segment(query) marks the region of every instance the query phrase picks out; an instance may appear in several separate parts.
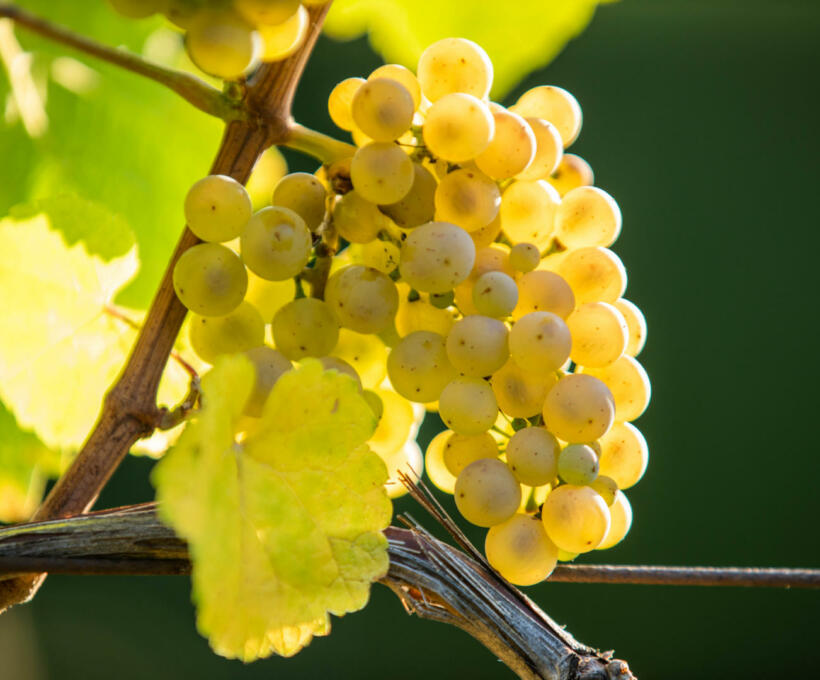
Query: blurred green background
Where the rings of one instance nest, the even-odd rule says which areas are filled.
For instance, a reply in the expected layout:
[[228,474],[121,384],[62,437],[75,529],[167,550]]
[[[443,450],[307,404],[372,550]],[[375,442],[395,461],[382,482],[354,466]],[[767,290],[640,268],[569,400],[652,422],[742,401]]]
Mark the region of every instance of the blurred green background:
[[[545,70],[532,74],[507,100],[536,83],[558,84],[574,93],[584,109],[585,127],[573,150],[593,164],[597,184],[617,197],[624,215],[624,230],[615,247],[630,272],[627,296],[645,310],[650,336],[641,358],[653,380],[653,402],[638,423],[650,443],[650,467],[642,482],[628,493],[636,515],[630,536],[614,550],[582,557],[578,561],[652,564],[820,567],[817,424],[820,419],[817,294],[820,229],[817,207],[820,154],[817,111],[820,106],[820,2],[792,0],[629,0],[600,8],[588,29]],[[7,680],[233,678],[504,678],[512,675],[477,643],[459,631],[407,616],[395,596],[376,585],[368,609],[335,621],[333,635],[315,641],[294,659],[269,659],[246,666],[215,657],[194,629],[188,582],[184,578],[74,577],[54,576],[33,603],[0,618],[0,678]],[[787,678],[812,676],[807,664],[820,633],[817,592],[799,591],[546,583],[527,591],[548,613],[583,642],[617,652],[641,678]],[[322,38],[298,93],[294,115],[303,123],[332,133],[324,101],[335,82],[352,75],[365,75],[381,61],[363,40],[343,44]],[[147,479],[151,461],[129,458],[104,493],[97,507],[144,501],[153,495]],[[164,144],[164,155],[145,158],[159,168],[189,154],[191,132],[175,128],[173,114],[145,145]],[[195,154],[209,156],[218,144],[218,129],[204,123]],[[313,162],[288,153],[292,169],[314,170]],[[6,188],[20,177],[19,168],[0,168]],[[421,511],[405,498],[396,507],[426,521]],[[164,262],[148,263],[155,282]],[[423,444],[435,433],[432,424],[422,432]],[[174,239],[159,241],[167,252]]]

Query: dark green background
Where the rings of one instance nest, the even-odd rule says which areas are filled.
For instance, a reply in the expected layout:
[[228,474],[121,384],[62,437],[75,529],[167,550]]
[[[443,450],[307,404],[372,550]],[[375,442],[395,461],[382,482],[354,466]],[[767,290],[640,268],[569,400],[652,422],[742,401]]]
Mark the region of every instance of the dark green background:
[[[514,94],[537,83],[559,84],[575,93],[585,112],[584,130],[574,149],[594,166],[597,184],[617,197],[624,215],[624,232],[615,246],[630,274],[627,296],[644,309],[650,327],[648,345],[641,357],[653,381],[653,403],[638,423],[651,445],[650,467],[643,481],[629,493],[636,517],[628,540],[613,550],[580,559],[615,563],[768,566],[820,566],[817,431],[820,409],[817,355],[820,145],[818,106],[820,99],[820,3],[808,1],[627,0],[600,10],[589,28],[549,68],[530,77]],[[92,578],[52,576],[34,603],[0,619],[0,677],[4,680],[190,678],[504,678],[512,675],[480,646],[461,632],[407,616],[391,592],[378,585],[366,611],[335,621],[332,636],[316,640],[293,660],[271,659],[244,666],[215,657],[194,629],[187,580],[180,578]],[[810,678],[819,630],[817,592],[644,586],[546,584],[527,591],[549,613],[585,643],[616,650],[641,678]],[[324,101],[333,84],[346,76],[367,74],[379,61],[363,41],[343,45],[322,39],[297,98],[296,117],[303,122],[331,132]],[[99,506],[149,499],[148,461],[132,459],[119,471]],[[422,514],[405,499],[396,508]],[[295,170],[315,165],[293,157]]]

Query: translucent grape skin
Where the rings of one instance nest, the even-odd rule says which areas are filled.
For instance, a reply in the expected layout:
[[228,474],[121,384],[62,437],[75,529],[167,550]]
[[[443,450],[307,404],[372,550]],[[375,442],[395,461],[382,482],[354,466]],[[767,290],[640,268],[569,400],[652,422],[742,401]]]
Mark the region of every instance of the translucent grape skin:
[[543,406],[543,416],[546,427],[561,440],[572,442],[588,442],[597,440],[609,430],[615,418],[615,403],[609,388],[601,381],[585,374],[571,374],[563,377],[548,393]]
[[504,523],[490,527],[485,540],[485,553],[489,562],[502,576],[515,585],[524,586],[533,585],[546,579],[553,571],[557,563],[558,549],[548,537],[541,521],[526,514],[516,514]]
[[517,431],[510,439],[507,444],[506,451],[507,462],[516,479],[523,484],[536,487],[551,483],[555,480],[558,473],[558,463],[560,446],[555,436],[543,427],[526,427]]
[[185,218],[189,229],[201,240],[209,242],[222,242],[229,241],[238,237],[242,228],[250,218],[252,213],[251,200],[244,186],[232,178],[224,175],[210,175],[194,183],[187,193],[184,205]]
[[592,169],[586,161],[577,155],[571,154],[564,154],[558,166],[547,180],[553,185],[562,197],[577,187],[593,185],[594,180],[594,175]]
[[422,299],[412,301],[400,300],[399,308],[395,320],[398,333],[402,337],[418,330],[428,330],[446,336],[452,327],[454,322],[453,314],[450,310],[436,308],[427,301]]
[[434,103],[427,112],[422,131],[424,142],[429,151],[437,157],[455,163],[464,163],[476,157],[487,148],[494,134],[494,120],[487,106],[480,100],[468,94],[454,93],[446,95]]
[[406,195],[400,200],[394,203],[378,206],[381,212],[391,218],[396,225],[403,229],[410,229],[434,220],[435,207],[434,200],[437,184],[435,177],[422,165],[414,162],[414,178],[412,186]]
[[460,374],[477,378],[489,376],[502,367],[509,357],[508,338],[508,329],[504,323],[496,319],[480,315],[468,315],[455,323],[446,340],[447,355],[451,363]]
[[386,64],[375,69],[368,77],[368,81],[378,78],[386,78],[391,79],[403,85],[411,96],[413,103],[414,110],[419,108],[422,100],[421,88],[417,78],[413,72],[404,66],[397,64]]
[[447,355],[444,337],[436,333],[425,331],[416,331],[401,339],[388,355],[387,364],[387,372],[394,390],[410,401],[425,403],[438,400],[444,387],[456,376],[456,370],[452,365]]
[[211,243],[201,243],[190,248],[181,255],[174,267],[173,282],[175,292],[182,304],[191,311],[202,316],[225,316],[238,307],[244,298],[248,283],[247,273],[238,255],[223,245]]
[[273,205],[291,209],[301,217],[310,231],[315,232],[324,221],[327,195],[325,188],[315,176],[304,172],[286,174],[277,184],[274,190],[272,200]]
[[412,161],[400,147],[390,142],[372,142],[358,149],[351,160],[350,176],[354,189],[366,200],[376,204],[393,204],[405,197],[412,187],[415,177],[415,173]]
[[518,301],[518,288],[515,280],[503,272],[497,271],[491,271],[483,274],[476,280],[473,286],[473,305],[480,314],[490,317],[501,319],[508,317],[512,312]]
[[601,368],[582,367],[583,373],[596,377],[606,384],[613,396],[615,404],[615,418],[619,421],[633,421],[640,417],[647,407],[651,398],[651,384],[645,370],[637,360],[630,356],[625,354],[613,363]]
[[328,109],[330,116],[333,121],[339,128],[350,132],[355,127],[355,123],[353,119],[351,107],[353,98],[358,90],[366,81],[363,78],[356,77],[343,80],[337,84],[331,92],[328,101]]
[[245,266],[262,278],[274,281],[281,281],[296,276],[307,263],[310,256],[312,245],[311,235],[302,217],[290,209],[282,207],[266,207],[255,213],[243,228],[240,237],[240,247]]
[[618,489],[615,493],[615,500],[609,507],[611,518],[610,527],[603,540],[596,548],[600,550],[608,549],[620,543],[630,530],[633,518],[633,514],[631,506],[625,494]]
[[300,4],[299,0],[259,0],[234,0],[234,7],[246,20],[254,25],[264,24],[271,25],[281,24],[290,18],[298,11]]
[[572,553],[582,553],[590,551],[600,545],[609,530],[611,521],[610,512],[604,500],[598,493],[588,486],[562,485],[551,491],[542,505],[542,521],[548,536],[557,547]]
[[605,247],[611,245],[619,236],[622,224],[622,215],[617,202],[606,192],[596,187],[584,186],[572,190],[564,196],[555,216],[555,225],[556,235],[563,244],[569,248],[576,248],[598,246]]
[[609,432],[600,439],[602,450],[600,457],[600,474],[610,477],[615,481],[620,489],[625,490],[635,485],[643,476],[648,464],[649,451],[647,443],[642,433],[632,423],[615,423]]
[[627,324],[620,312],[614,306],[601,302],[581,304],[566,321],[572,336],[572,347],[570,356],[576,364],[587,366],[601,367],[609,365],[616,361],[625,351],[629,337]]
[[254,56],[254,37],[252,27],[231,12],[211,11],[199,12],[188,28],[185,39],[185,46],[192,61],[203,71],[211,75],[227,80],[237,79],[250,67]]
[[358,265],[350,265],[335,272],[329,277],[325,292],[325,299],[341,326],[360,333],[379,333],[390,326],[398,308],[398,294],[395,284],[383,273],[375,269]]
[[540,253],[537,247],[533,244],[525,242],[520,242],[511,247],[509,258],[510,264],[517,272],[526,273],[534,270],[537,266],[540,260]]
[[493,74],[492,62],[484,50],[474,42],[461,38],[447,38],[433,43],[424,50],[419,59],[417,70],[417,76],[424,95],[433,102],[450,93],[467,93],[482,99],[488,96],[492,84]]
[[519,507],[521,498],[521,488],[506,465],[502,461],[495,459],[480,459],[467,466],[457,477],[454,495],[456,506],[464,518],[472,524],[483,527],[488,527],[500,524],[514,515]]
[[618,298],[613,304],[623,316],[626,322],[628,329],[628,341],[626,349],[626,353],[634,357],[640,354],[645,344],[647,336],[647,326],[645,318],[640,309],[632,302],[624,298]]
[[598,477],[599,465],[597,457],[592,448],[583,444],[570,444],[563,449],[558,458],[558,474],[566,483],[581,486],[589,485]]
[[339,339],[333,351],[335,355],[353,366],[360,377],[363,385],[371,390],[380,386],[386,375],[387,348],[377,336],[359,333],[342,327],[339,332]]
[[565,90],[554,86],[537,86],[523,93],[516,103],[511,109],[523,117],[536,117],[550,122],[556,127],[562,139],[564,148],[570,146],[577,137],[580,132],[582,124],[582,114],[581,109],[575,97]]
[[386,221],[376,205],[365,199],[355,190],[351,190],[338,199],[333,208],[333,224],[338,234],[346,240],[352,243],[366,244],[374,240],[386,225]]
[[627,275],[623,264],[618,256],[611,250],[601,247],[586,247],[570,251],[558,266],[558,274],[564,278],[571,288],[578,305],[590,302],[604,302],[613,303],[624,294],[627,283]]
[[470,232],[482,228],[495,218],[498,213],[501,200],[501,195],[497,185],[481,172],[466,167],[449,173],[443,178],[436,189],[434,198],[437,219],[455,224]]
[[592,488],[603,498],[607,505],[610,509],[617,497],[618,487],[616,482],[610,477],[600,474],[588,485]]
[[495,422],[497,415],[497,403],[492,390],[488,383],[482,379],[469,377],[458,377],[447,384],[442,391],[439,400],[439,413],[445,424],[452,430],[460,434],[469,435],[477,435],[487,431]]
[[498,457],[498,445],[491,435],[487,432],[476,435],[463,435],[446,430],[447,437],[444,443],[443,454],[444,463],[451,474],[458,476],[468,465],[477,460],[486,459],[494,459]]
[[272,332],[276,348],[292,361],[307,357],[319,357],[330,354],[338,341],[339,333],[339,326],[329,307],[324,301],[314,298],[305,297],[293,300],[279,309],[273,317]]
[[547,179],[558,167],[563,155],[563,146],[560,134],[555,126],[548,122],[539,118],[530,117],[525,119],[532,131],[536,144],[535,154],[529,166],[517,175],[517,179],[530,180]]
[[425,453],[425,469],[430,480],[435,486],[446,493],[453,494],[455,489],[456,475],[454,475],[446,465],[443,457],[445,444],[451,433],[446,430],[437,434],[429,443]]
[[364,391],[360,377],[354,368],[346,361],[336,356],[329,355],[318,358],[325,371],[334,370],[339,373],[350,377],[357,385],[360,392]]
[[192,316],[189,335],[192,348],[201,359],[213,364],[219,355],[242,352],[264,344],[265,323],[257,309],[248,302],[242,302],[237,308],[225,316],[215,317]]
[[510,358],[502,368],[495,372],[491,379],[491,385],[500,410],[505,414],[513,418],[529,418],[535,416],[541,412],[547,393],[558,381],[557,374],[541,375],[520,367]]
[[374,433],[368,441],[369,447],[382,457],[386,457],[398,450],[408,438],[413,427],[414,417],[412,405],[394,391],[380,388],[374,391],[382,399],[383,409],[383,414]]
[[389,274],[397,268],[400,260],[400,249],[396,244],[391,241],[374,240],[362,245],[361,253],[361,260],[364,265],[381,271],[386,274]]
[[251,361],[254,366],[256,376],[253,389],[245,405],[244,411],[246,415],[257,417],[261,416],[265,403],[270,392],[281,375],[292,368],[292,364],[282,353],[265,345],[245,351],[245,356]]
[[495,131],[489,145],[475,159],[475,163],[482,172],[496,180],[508,179],[525,171],[531,164],[536,154],[537,144],[533,129],[525,120],[516,114],[505,110],[495,110],[493,114]]
[[418,227],[411,232],[403,243],[399,270],[403,279],[410,285],[420,291],[432,293],[443,293],[451,290],[469,276],[475,261],[476,249],[467,232],[455,225],[444,222],[432,222]]
[[505,190],[501,200],[500,213],[502,229],[513,243],[524,242],[532,243],[541,249],[547,248],[554,232],[553,222],[560,203],[560,197],[555,189],[544,180],[513,181]]
[[351,112],[355,123],[360,130],[376,142],[389,142],[398,138],[408,130],[412,122],[415,106],[411,95],[403,85],[395,80],[387,78],[369,79],[357,89],[351,104]]
[[259,34],[263,44],[263,48],[260,57],[261,61],[266,62],[280,61],[292,55],[303,45],[307,35],[310,22],[309,14],[304,6],[299,6],[297,11],[283,22],[271,25],[257,25],[256,29]]
[[539,311],[551,312],[565,320],[576,307],[576,298],[570,285],[562,276],[553,272],[540,270],[536,270],[525,274],[518,280],[519,294],[519,301],[513,312],[513,318],[517,320],[529,313]]
[[514,324],[509,337],[510,357],[523,369],[541,374],[556,371],[565,363],[570,354],[572,339],[566,323],[558,316],[549,312],[533,312],[522,317]]

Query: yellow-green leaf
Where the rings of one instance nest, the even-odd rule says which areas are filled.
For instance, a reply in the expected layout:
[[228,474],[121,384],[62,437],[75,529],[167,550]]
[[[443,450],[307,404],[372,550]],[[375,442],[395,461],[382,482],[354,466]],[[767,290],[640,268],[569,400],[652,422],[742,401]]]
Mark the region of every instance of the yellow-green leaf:
[[373,414],[350,377],[326,371],[313,359],[281,377],[272,391],[258,425],[240,444],[235,439],[235,431],[254,379],[252,366],[243,356],[223,357],[203,380],[203,407],[197,419],[188,425],[176,445],[157,466],[153,476],[162,517],[188,541],[193,561],[193,595],[198,607],[198,627],[219,654],[248,661],[274,653],[288,656],[299,651],[314,636],[329,632],[329,614],[342,615],[365,606],[371,582],[387,573],[387,543],[381,531],[388,525],[392,509],[383,487],[387,477],[384,462],[365,445],[375,426]]
[[501,98],[524,77],[549,63],[569,40],[581,33],[591,19],[599,0],[517,0],[513,2],[500,2],[496,0],[474,0],[470,2],[443,2],[439,0],[335,0],[326,22],[326,31],[333,37],[352,38],[369,31],[372,46],[389,62],[399,63],[414,69],[422,50],[432,42],[447,37],[463,37],[478,42],[488,53],[496,70],[492,96]]

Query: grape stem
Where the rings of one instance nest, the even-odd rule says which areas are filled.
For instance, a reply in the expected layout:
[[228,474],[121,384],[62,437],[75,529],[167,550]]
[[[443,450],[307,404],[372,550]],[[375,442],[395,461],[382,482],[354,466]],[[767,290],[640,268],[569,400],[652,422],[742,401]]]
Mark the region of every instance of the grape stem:
[[17,25],[46,38],[155,81],[175,92],[199,110],[226,121],[245,119],[248,115],[241,99],[230,97],[194,75],[170,69],[148,61],[139,56],[120,49],[108,47],[65,28],[46,21],[34,14],[12,4],[2,3],[0,7],[0,16],[14,21]]
[[325,165],[329,165],[336,162],[353,156],[357,148],[351,144],[337,140],[334,138],[296,123],[291,123],[288,134],[283,143],[286,147],[302,152],[315,158]]

